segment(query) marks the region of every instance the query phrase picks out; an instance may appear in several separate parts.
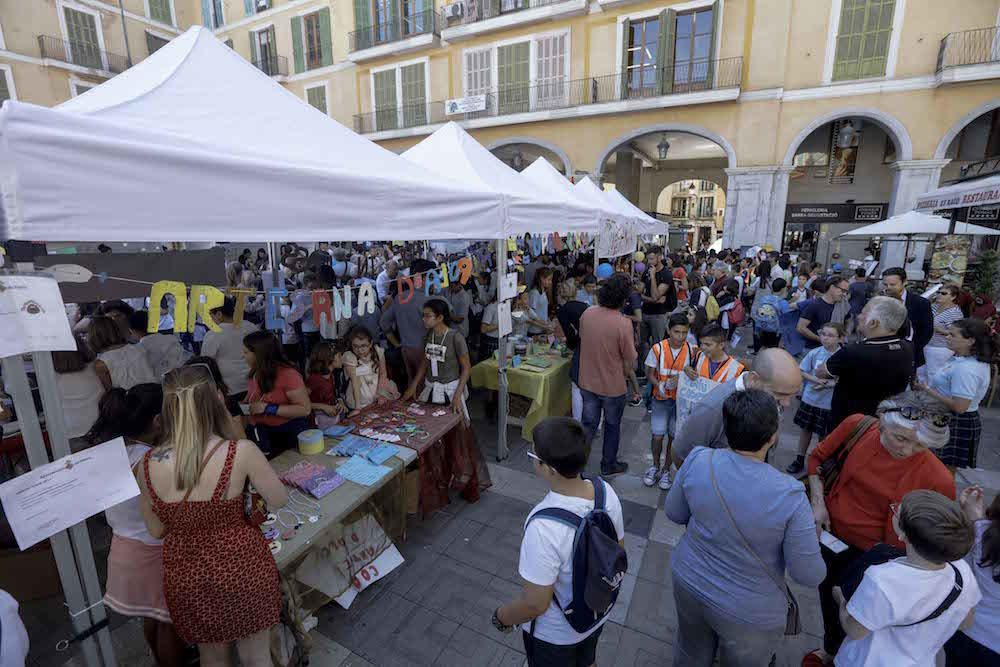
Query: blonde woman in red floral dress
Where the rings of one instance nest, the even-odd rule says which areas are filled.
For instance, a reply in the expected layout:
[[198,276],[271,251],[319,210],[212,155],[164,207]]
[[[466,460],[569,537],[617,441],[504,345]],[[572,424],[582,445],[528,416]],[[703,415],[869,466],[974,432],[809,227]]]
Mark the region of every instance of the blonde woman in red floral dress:
[[242,493],[248,479],[273,509],[287,503],[287,491],[258,448],[251,441],[237,439],[228,413],[207,365],[191,365],[174,370],[164,377],[163,444],[146,454],[138,479],[142,490],[141,508],[151,536],[163,538],[164,589],[168,609],[180,638],[199,647],[203,667],[229,665],[230,645],[235,642],[241,665],[251,667],[270,665],[269,629],[278,622],[282,602],[277,567],[260,530],[245,520]]

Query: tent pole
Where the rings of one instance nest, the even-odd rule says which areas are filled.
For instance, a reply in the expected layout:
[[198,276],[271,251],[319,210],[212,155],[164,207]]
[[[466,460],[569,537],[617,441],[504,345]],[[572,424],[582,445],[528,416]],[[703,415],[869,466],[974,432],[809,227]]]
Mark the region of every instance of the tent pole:
[[[21,356],[2,358],[2,367],[7,389],[13,399],[21,428],[26,451],[32,470],[49,463],[40,423],[35,407],[26,371]],[[67,532],[63,531],[49,538],[65,597],[70,610],[80,610],[87,607],[75,558]],[[103,667],[104,663],[101,658],[95,638],[90,636],[80,642],[85,664],[89,667]],[[88,613],[71,617],[72,626],[77,634],[83,633],[91,627]],[[114,664],[113,657],[108,665]]]
[[[507,362],[507,355],[506,351],[507,335],[501,335],[498,339],[498,364],[497,453],[496,457],[498,461],[506,460],[508,453],[508,447],[506,430],[508,414],[508,383],[506,366]],[[501,238],[496,240],[496,279],[498,304],[501,283],[507,271],[507,238]]]

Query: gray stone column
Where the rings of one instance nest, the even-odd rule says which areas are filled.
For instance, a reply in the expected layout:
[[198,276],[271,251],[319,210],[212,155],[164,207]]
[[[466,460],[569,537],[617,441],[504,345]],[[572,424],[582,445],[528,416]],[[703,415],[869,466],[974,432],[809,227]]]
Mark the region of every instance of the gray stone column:
[[784,166],[760,166],[725,169],[728,179],[723,237],[723,247],[735,248],[745,246],[770,244],[776,249],[780,248],[788,189],[788,177],[793,168]]
[[[920,160],[898,161],[890,165],[893,175],[893,188],[889,204],[888,216],[900,215],[914,209],[918,196],[939,186],[941,171],[951,161],[948,159]],[[905,239],[883,242],[879,270],[904,265],[904,256],[907,246]],[[905,264],[909,277],[915,279],[923,279],[922,267],[929,248],[928,242],[912,242],[909,247],[909,255],[913,261]]]

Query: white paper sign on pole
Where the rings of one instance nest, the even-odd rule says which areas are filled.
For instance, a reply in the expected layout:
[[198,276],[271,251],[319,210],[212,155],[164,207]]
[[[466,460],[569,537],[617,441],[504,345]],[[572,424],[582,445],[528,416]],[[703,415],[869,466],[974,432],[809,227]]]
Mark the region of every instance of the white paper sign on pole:
[[602,220],[601,229],[597,239],[597,258],[613,258],[632,253],[637,249],[638,238],[634,226],[630,223],[619,223],[609,220]]
[[509,300],[497,304],[498,332],[498,336],[506,336],[512,334],[512,326],[511,303]]
[[447,100],[445,105],[446,111],[446,115],[452,115],[483,111],[486,109],[486,94],[469,96]]
[[499,289],[499,301],[501,302],[513,299],[517,296],[517,286],[518,274],[515,272],[510,272],[501,277]]
[[30,352],[76,350],[76,346],[57,282],[52,277],[0,273],[0,357],[14,356]]
[[46,464],[0,485],[0,499],[21,551],[102,511],[139,495],[139,491],[122,438],[112,440]]

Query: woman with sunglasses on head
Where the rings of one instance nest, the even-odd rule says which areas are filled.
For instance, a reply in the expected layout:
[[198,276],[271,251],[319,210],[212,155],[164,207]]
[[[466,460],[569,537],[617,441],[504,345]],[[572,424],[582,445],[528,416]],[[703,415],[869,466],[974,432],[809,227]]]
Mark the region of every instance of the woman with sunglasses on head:
[[[951,415],[946,406],[924,393],[911,391],[897,395],[879,404],[877,421],[859,413],[848,417],[815,448],[808,458],[809,488],[817,531],[828,531],[848,546],[837,554],[824,545],[821,552],[827,565],[827,576],[818,589],[825,630],[824,648],[806,656],[803,665],[830,664],[845,636],[839,620],[839,607],[831,591],[853,560],[879,542],[900,549],[905,548],[893,527],[891,506],[912,490],[929,489],[955,500],[956,490],[953,476],[930,449],[938,449],[948,444]],[[820,465],[829,459],[842,460],[839,473],[830,488],[824,488],[819,472]]]
[[969,318],[956,321],[946,329],[945,343],[954,354],[943,365],[931,371],[927,384],[916,382],[914,388],[926,392],[949,408],[953,413],[948,444],[937,453],[940,459],[953,471],[958,467],[975,468],[982,427],[979,412],[979,406],[989,390],[991,378],[991,365],[996,357],[997,349],[994,337],[986,323],[981,320]]
[[199,647],[202,666],[230,665],[231,644],[235,643],[242,665],[252,667],[270,666],[269,629],[278,622],[282,602],[276,565],[261,531],[247,521],[244,512],[244,489],[249,481],[273,510],[287,503],[287,491],[258,448],[250,441],[238,439],[212,374],[205,365],[192,365],[173,370],[164,377],[161,445],[146,453],[136,475],[141,491],[140,506],[150,536],[163,539],[163,581],[167,606],[180,638]]
[[273,333],[266,331],[257,331],[246,336],[243,340],[243,355],[250,371],[246,401],[249,405],[250,423],[254,426],[261,451],[270,457],[296,445],[298,434],[310,428],[309,419],[312,410],[308,392],[301,374],[284,355],[281,344]]

